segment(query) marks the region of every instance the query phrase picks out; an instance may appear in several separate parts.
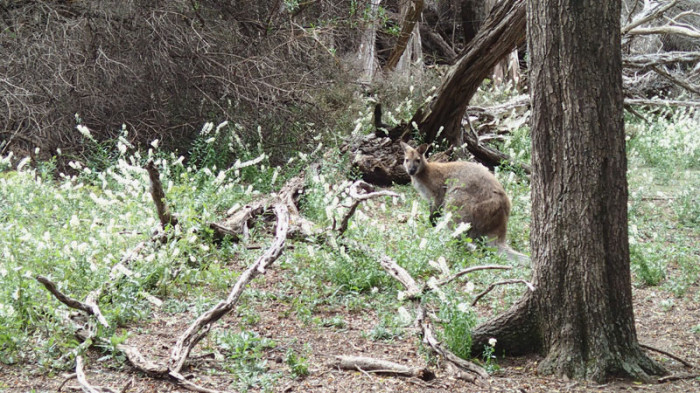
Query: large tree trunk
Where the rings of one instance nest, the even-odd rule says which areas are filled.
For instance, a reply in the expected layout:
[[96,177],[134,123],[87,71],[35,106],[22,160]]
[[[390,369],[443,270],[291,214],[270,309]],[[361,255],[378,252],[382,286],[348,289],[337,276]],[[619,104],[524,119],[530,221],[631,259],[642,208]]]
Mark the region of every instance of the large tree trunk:
[[435,99],[427,110],[417,112],[409,124],[416,123],[424,137],[424,141],[430,143],[438,138],[439,129],[443,129],[440,133],[439,138],[444,139],[454,146],[462,145],[461,130],[462,120],[469,102],[481,83],[489,74],[496,64],[525,40],[525,0],[503,0],[496,6],[487,19],[483,27],[467,48],[466,53],[451,70],[436,95]]
[[532,136],[533,150],[531,247],[535,290],[502,316],[474,330],[476,350],[491,336],[496,337],[503,349],[519,353],[538,350],[546,356],[539,364],[539,373],[602,381],[611,376],[621,375],[643,379],[663,373],[663,369],[644,355],[638,345],[633,316],[627,225],[627,197],[625,141],[622,116],[623,106],[620,40],[620,0],[601,2],[590,0],[529,0],[528,5],[528,42],[531,54]]

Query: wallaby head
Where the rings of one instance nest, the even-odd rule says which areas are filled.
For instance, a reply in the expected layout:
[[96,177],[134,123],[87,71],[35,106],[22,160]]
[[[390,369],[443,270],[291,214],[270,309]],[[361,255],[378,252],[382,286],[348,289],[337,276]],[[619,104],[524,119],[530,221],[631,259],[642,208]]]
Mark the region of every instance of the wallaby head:
[[427,144],[423,144],[418,147],[414,149],[409,145],[402,141],[400,143],[404,151],[405,158],[404,159],[404,167],[406,171],[410,176],[414,176],[421,172],[424,168],[426,164],[426,159],[425,154],[429,147]]

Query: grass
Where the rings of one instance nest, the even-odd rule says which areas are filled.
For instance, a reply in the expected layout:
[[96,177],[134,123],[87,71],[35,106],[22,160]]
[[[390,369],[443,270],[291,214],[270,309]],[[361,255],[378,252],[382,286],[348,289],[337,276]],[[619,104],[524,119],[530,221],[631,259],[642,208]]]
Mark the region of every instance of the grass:
[[[215,243],[208,226],[231,208],[278,189],[288,179],[313,160],[322,160],[318,174],[309,178],[300,211],[319,228],[325,228],[346,211],[347,159],[334,147],[319,147],[315,153],[295,157],[286,168],[272,168],[262,151],[236,140],[236,125],[206,125],[188,161],[155,148],[143,153],[125,146],[98,153],[98,164],[74,162],[72,174],[57,174],[51,162],[21,164],[11,171],[6,157],[0,163],[0,272],[0,362],[11,364],[36,364],[47,371],[72,369],[76,352],[81,351],[62,319],[66,310],[33,279],[38,274],[49,276],[70,296],[80,299],[110,281],[109,294],[98,301],[113,329],[99,333],[115,342],[126,338],[123,327],[147,324],[155,314],[147,294],[165,300],[159,311],[170,317],[191,319],[223,298],[242,269],[258,257],[261,251],[247,247],[254,244],[264,249],[271,239],[264,225],[254,226],[246,243]],[[276,265],[285,278],[258,291],[254,284],[243,296],[236,310],[238,329],[214,329],[207,349],[223,355],[226,371],[234,375],[232,388],[270,390],[283,375],[269,372],[266,356],[280,344],[258,336],[259,307],[273,300],[281,305],[279,319],[295,318],[309,329],[347,330],[352,317],[371,319],[364,336],[375,341],[412,340],[409,330],[413,316],[409,305],[400,300],[401,287],[381,269],[377,257],[389,255],[422,283],[441,274],[440,260],[453,272],[475,264],[510,263],[488,249],[467,250],[462,240],[446,228],[432,227],[427,221],[427,206],[410,186],[396,186],[400,199],[384,198],[364,202],[355,214],[344,237],[324,244],[294,239]],[[656,286],[671,298],[684,296],[699,280],[700,209],[696,190],[700,189],[699,113],[668,109],[649,126],[634,118],[627,118],[629,162],[631,263],[636,286]],[[428,309],[435,310],[439,318],[439,334],[449,348],[464,358],[483,355],[469,353],[469,331],[479,320],[469,304],[475,291],[498,279],[530,276],[529,267],[516,266],[509,272],[482,272],[470,276],[471,287],[457,282],[422,300]],[[165,243],[148,246],[130,266],[133,274],[111,281],[111,267],[131,248],[150,237],[158,222],[148,191],[149,182],[142,164],[153,158],[161,172],[167,198],[181,221]],[[513,207],[508,240],[517,251],[529,251],[530,184],[526,176],[501,169],[496,174],[512,199]],[[481,301],[496,313],[508,307],[525,290],[514,285],[499,287]],[[283,359],[289,376],[300,379],[309,373],[310,347],[301,351],[288,348]],[[524,162],[530,158],[528,129],[520,126],[502,146]],[[410,113],[415,103],[403,100],[386,118]],[[368,112],[359,114],[355,130],[369,130],[371,119]],[[102,348],[116,366],[122,364],[113,347]],[[232,161],[233,169],[222,169]]]

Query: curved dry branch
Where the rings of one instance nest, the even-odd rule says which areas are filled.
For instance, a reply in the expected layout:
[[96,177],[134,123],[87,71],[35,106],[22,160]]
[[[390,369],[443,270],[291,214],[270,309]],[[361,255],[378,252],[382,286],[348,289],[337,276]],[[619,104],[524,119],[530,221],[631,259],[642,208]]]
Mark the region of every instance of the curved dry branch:
[[675,6],[678,2],[678,0],[674,0],[664,5],[660,5],[654,8],[646,8],[629,24],[625,26],[621,29],[622,34],[624,35],[641,25],[662,16],[664,12]]
[[632,35],[641,35],[664,34],[672,34],[681,35],[693,38],[700,38],[700,32],[696,29],[690,27],[671,25],[663,25],[665,26],[649,27],[643,28],[639,27],[631,30],[626,33]]
[[84,392],[89,393],[102,393],[90,384],[87,380],[84,370],[83,363],[83,358],[81,354],[76,357],[76,377]]
[[430,321],[424,308],[420,301],[419,295],[429,287],[426,285],[421,288],[407,271],[396,263],[397,262],[387,256],[380,258],[380,265],[393,277],[403,284],[407,290],[404,294],[404,298],[409,299],[414,305],[416,312],[416,316],[415,325],[420,327],[423,343],[430,347],[434,352],[462,370],[473,373],[483,378],[488,378],[488,374],[485,369],[473,363],[459,357],[447,349],[438,341],[433,332]]
[[[373,186],[361,180],[358,180],[349,187],[348,194],[353,200],[353,202],[343,217],[340,224],[337,229],[337,236],[342,236],[347,229],[350,219],[354,214],[357,208],[362,201],[382,196],[400,197],[397,193],[385,190],[375,191]],[[335,220],[333,224],[333,229],[335,229]]]
[[178,339],[172,350],[169,362],[169,373],[174,376],[179,375],[181,370],[191,351],[206,334],[210,326],[233,309],[246,286],[254,277],[265,272],[266,267],[275,261],[282,253],[289,228],[289,215],[287,207],[282,203],[275,205],[274,210],[277,217],[277,226],[275,239],[268,250],[245,271],[241,274],[226,300],[222,301],[198,317]]
[[530,291],[534,291],[535,289],[534,285],[527,281],[523,279],[508,279],[510,280],[505,280],[497,282],[491,284],[483,291],[476,295],[471,305],[474,306],[477,304],[480,299],[491,291],[497,286],[502,285],[506,285],[510,284],[521,283],[526,285]]
[[81,302],[62,293],[57,287],[55,283],[46,277],[39,275],[34,278],[39,282],[62,303],[71,308],[77,309],[82,311],[97,318],[100,323],[105,327],[109,327],[109,324],[102,314],[95,300],[90,298],[85,302]]

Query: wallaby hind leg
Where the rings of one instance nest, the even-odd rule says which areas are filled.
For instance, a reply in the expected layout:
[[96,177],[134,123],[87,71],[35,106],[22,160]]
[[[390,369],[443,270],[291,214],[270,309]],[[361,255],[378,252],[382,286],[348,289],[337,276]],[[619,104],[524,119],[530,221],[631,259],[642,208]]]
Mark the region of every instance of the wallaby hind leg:
[[475,237],[479,237],[484,236],[490,239],[496,239],[496,242],[501,243],[505,242],[507,229],[508,213],[507,205],[499,198],[493,198],[488,200],[466,207],[467,213],[462,215],[465,220],[471,223],[472,227],[470,231],[470,236]]

